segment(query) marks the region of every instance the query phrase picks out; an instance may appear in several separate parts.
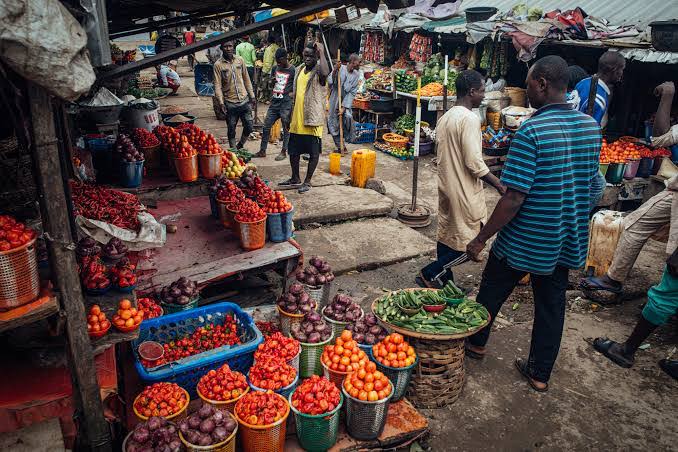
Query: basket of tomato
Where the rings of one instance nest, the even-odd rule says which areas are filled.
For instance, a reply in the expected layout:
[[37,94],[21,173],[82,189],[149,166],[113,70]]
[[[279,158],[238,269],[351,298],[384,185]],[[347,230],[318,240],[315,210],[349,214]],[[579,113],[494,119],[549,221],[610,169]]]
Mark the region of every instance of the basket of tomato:
[[38,297],[40,288],[38,272],[36,246],[36,233],[10,215],[0,215],[0,309],[10,309],[30,302]]
[[314,375],[302,382],[302,383],[289,398],[290,408],[294,415],[297,437],[300,445],[303,449],[313,451],[329,450],[336,442],[338,434],[340,418],[340,409],[343,403],[343,396],[335,384],[324,377]]
[[269,390],[264,392],[258,391],[250,392],[241,398],[236,404],[234,413],[239,424],[239,434],[241,449],[247,451],[254,451],[265,450],[271,452],[284,451],[285,447],[286,423],[290,411],[290,407],[286,398]]
[[266,214],[257,203],[248,199],[244,199],[240,204],[237,213],[234,218],[239,227],[239,235],[242,248],[246,250],[254,250],[262,248],[265,244],[266,238]]
[[324,375],[337,386],[341,386],[346,376],[357,370],[366,364],[369,360],[365,352],[359,348],[357,342],[353,340],[351,331],[345,330],[336,339],[334,345],[326,345],[321,356],[321,361],[324,371]]
[[143,421],[147,421],[150,417],[159,416],[169,420],[185,415],[190,399],[188,392],[175,383],[163,382],[159,382],[146,387],[135,399],[133,403],[133,409],[136,416]]
[[159,317],[164,314],[163,310],[157,302],[157,301],[152,298],[148,297],[142,297],[137,300],[138,307],[138,311],[142,313],[143,320],[147,320]]
[[271,356],[267,356],[255,361],[248,374],[249,383],[251,388],[255,391],[262,391],[271,390],[286,397],[294,391],[298,381],[298,373],[295,369],[280,358]]
[[279,191],[275,191],[270,197],[264,200],[263,204],[263,208],[267,215],[267,230],[269,239],[273,242],[283,242],[291,238],[293,234],[293,217],[294,209],[291,203],[285,197],[283,193]]
[[417,363],[417,357],[413,347],[406,342],[401,334],[397,333],[392,333],[373,346],[370,352],[372,358],[376,363],[378,369],[387,376],[393,385],[393,395],[391,401],[395,402],[401,399],[405,394],[408,388],[412,372]]
[[289,365],[299,372],[299,356],[301,352],[300,343],[296,339],[284,336],[279,331],[267,336],[266,335],[264,342],[258,346],[258,348],[254,355],[255,360],[265,359],[269,357],[277,357],[283,360]]
[[374,440],[383,432],[387,416],[389,403],[393,395],[393,387],[387,376],[376,368],[376,364],[370,361],[346,378],[342,386],[342,391],[345,398],[346,408],[346,425],[349,435],[359,440]]
[[198,167],[198,159],[196,150],[189,144],[186,137],[182,135],[181,140],[176,152],[173,154],[172,158],[177,175],[181,182],[191,182],[197,180],[199,174]]
[[243,396],[248,393],[250,389],[244,374],[231,370],[229,364],[225,364],[217,369],[211,370],[201,378],[197,386],[197,394],[203,401],[217,408],[224,408],[233,414],[235,403]]

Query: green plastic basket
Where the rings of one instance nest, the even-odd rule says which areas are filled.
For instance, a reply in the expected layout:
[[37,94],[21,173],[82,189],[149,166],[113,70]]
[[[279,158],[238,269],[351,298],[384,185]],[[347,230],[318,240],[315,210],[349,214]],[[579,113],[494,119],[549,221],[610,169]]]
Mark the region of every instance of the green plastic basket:
[[340,392],[340,401],[333,411],[319,415],[309,415],[300,412],[292,406],[292,394],[290,394],[288,399],[290,407],[294,415],[297,437],[300,445],[304,450],[312,452],[329,450],[335,444],[337,440],[340,421],[340,410],[343,404],[344,398]]
[[313,344],[300,342],[301,348],[301,353],[299,359],[299,372],[300,378],[307,378],[313,375],[317,375],[322,376],[323,372],[321,361],[321,357],[324,347],[332,341],[331,335],[327,340],[316,344]]
[[161,301],[161,306],[163,310],[164,314],[171,314],[184,311],[195,308],[199,304],[200,297],[198,296],[187,304],[183,305],[167,304]]

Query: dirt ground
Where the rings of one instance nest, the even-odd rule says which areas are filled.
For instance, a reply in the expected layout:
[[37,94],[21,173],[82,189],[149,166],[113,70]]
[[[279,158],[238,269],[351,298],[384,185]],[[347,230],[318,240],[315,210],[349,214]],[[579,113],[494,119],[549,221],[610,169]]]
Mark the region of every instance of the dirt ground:
[[[678,441],[678,425],[674,419],[678,410],[677,383],[661,371],[656,363],[676,347],[676,321],[663,327],[647,341],[649,348],[639,351],[634,369],[621,369],[593,351],[590,340],[601,335],[623,341],[638,318],[647,288],[659,280],[665,257],[663,244],[650,241],[641,254],[626,286],[630,294],[622,305],[608,307],[592,306],[575,287],[582,273],[573,271],[570,278],[572,290],[568,292],[568,309],[561,351],[547,393],[538,395],[528,387],[513,366],[513,359],[528,355],[533,307],[530,287],[519,287],[504,307],[490,339],[488,356],[481,362],[466,360],[467,381],[460,399],[448,408],[424,411],[431,423],[431,435],[421,444],[436,451],[469,450],[674,450]],[[334,285],[360,299],[365,307],[384,289],[412,288],[414,276],[431,258],[423,257],[365,272],[351,272],[337,278]],[[192,91],[193,80],[184,59],[178,69],[184,80],[179,97],[164,99],[163,104],[178,102],[191,107],[191,113],[200,117],[198,124],[220,137],[226,137],[225,123],[214,119],[210,98],[198,98]],[[387,196],[399,203],[410,201],[412,164],[379,153],[377,177],[385,182]],[[420,166],[419,181],[419,200],[436,210],[436,166],[425,156]],[[273,162],[280,147],[270,145],[267,159],[256,159],[262,175],[272,181],[278,181],[290,175],[287,162]],[[484,263],[467,263],[455,269],[456,281],[464,287],[478,287]],[[493,208],[498,196],[486,189],[488,208]],[[419,231],[435,240],[435,217],[433,225]],[[329,164],[325,152],[317,172],[326,172]],[[249,141],[246,148],[254,153],[258,150],[259,141]],[[331,138],[327,135],[323,140],[325,150],[332,150]],[[341,167],[348,173],[349,159],[343,158]],[[308,254],[322,254],[322,250],[304,250]],[[312,190],[305,196],[314,196]]]

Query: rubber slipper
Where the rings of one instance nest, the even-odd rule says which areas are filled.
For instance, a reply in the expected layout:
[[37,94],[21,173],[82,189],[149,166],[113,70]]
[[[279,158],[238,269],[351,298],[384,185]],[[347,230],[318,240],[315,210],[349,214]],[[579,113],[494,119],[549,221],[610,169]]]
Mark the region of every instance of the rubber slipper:
[[285,154],[280,154],[275,157],[275,161],[281,161],[286,159],[287,157],[287,155]]
[[675,380],[678,380],[678,360],[661,359],[658,363],[661,369]]
[[305,183],[301,185],[302,186],[298,189],[298,193],[303,193],[308,192],[311,188],[310,184]]
[[622,294],[622,288],[616,288],[605,286],[601,282],[600,278],[594,277],[584,278],[580,283],[580,286],[582,289],[594,291],[607,291],[616,294]]
[[534,382],[533,378],[530,374],[527,368],[527,364],[523,359],[517,358],[514,362],[515,367],[519,372],[526,380],[532,389],[538,392],[543,393],[548,391],[548,382],[545,387],[538,387]]
[[465,356],[475,360],[480,360],[484,359],[485,355],[485,353],[480,353],[473,350],[467,345],[469,344],[465,344]]
[[624,355],[622,345],[606,338],[596,338],[593,342],[594,349],[605,356],[616,364],[624,368],[629,368],[633,366],[634,362],[633,358],[630,359]]
[[278,186],[283,187],[299,187],[302,185],[301,182],[293,182],[292,179],[288,179],[279,183]]
[[267,154],[259,152],[255,154],[251,157],[256,158],[265,158]]

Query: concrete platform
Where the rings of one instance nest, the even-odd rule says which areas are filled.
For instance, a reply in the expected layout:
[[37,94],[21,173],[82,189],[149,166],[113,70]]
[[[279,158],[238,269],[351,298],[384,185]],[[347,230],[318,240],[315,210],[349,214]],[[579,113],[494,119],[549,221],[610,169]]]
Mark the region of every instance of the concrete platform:
[[297,231],[296,240],[304,250],[308,250],[314,255],[322,256],[332,263],[334,274],[340,274],[355,270],[366,270],[392,264],[423,255],[433,254],[435,250],[435,242],[417,231],[404,225],[394,218],[374,218],[360,221],[349,222],[312,229]]
[[388,215],[393,210],[393,200],[372,190],[343,185],[331,185],[327,186],[314,187],[307,193],[301,194],[293,190],[286,190],[285,194],[296,208],[294,219],[297,228],[311,223],[329,223]]

